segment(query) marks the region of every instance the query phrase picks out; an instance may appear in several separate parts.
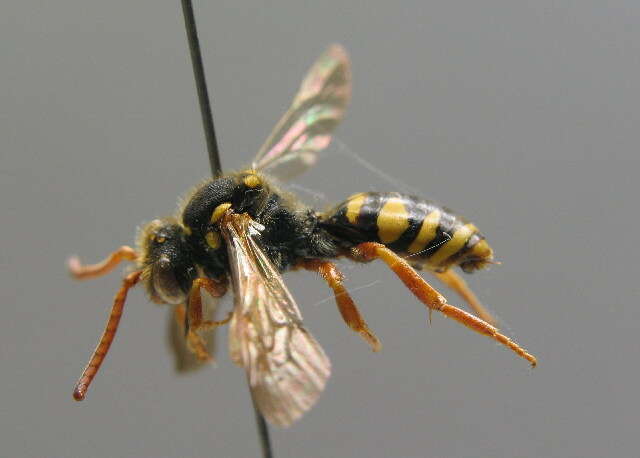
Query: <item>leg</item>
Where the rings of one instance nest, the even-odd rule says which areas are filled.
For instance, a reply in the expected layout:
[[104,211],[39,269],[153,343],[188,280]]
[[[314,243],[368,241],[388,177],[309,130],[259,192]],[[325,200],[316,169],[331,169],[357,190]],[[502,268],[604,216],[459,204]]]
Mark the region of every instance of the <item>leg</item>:
[[200,361],[207,361],[212,359],[206,349],[206,342],[198,333],[199,330],[209,330],[227,323],[231,320],[232,312],[226,319],[218,321],[203,320],[203,316],[201,292],[203,288],[214,297],[222,297],[226,292],[226,284],[218,282],[208,278],[198,278],[193,281],[188,300],[187,312],[185,314],[184,309],[176,308],[176,318],[181,319],[177,314],[184,313],[182,320],[185,324],[186,338],[188,347],[196,356]]
[[499,333],[497,329],[484,321],[456,307],[447,304],[445,298],[429,285],[405,260],[382,244],[371,242],[367,242],[354,247],[352,254],[352,258],[359,261],[368,261],[376,259],[380,259],[387,264],[419,300],[432,310],[436,310],[465,326],[506,346],[520,356],[530,362],[534,368],[537,363],[537,359],[507,337]]
[[180,328],[184,329],[185,326],[186,328],[186,308],[184,304],[180,304],[175,307],[174,312],[174,317],[176,322]]
[[359,333],[369,344],[374,352],[381,350],[381,345],[378,339],[373,332],[369,329],[348,292],[343,285],[344,276],[336,267],[333,263],[317,260],[305,260],[300,265],[301,268],[319,273],[325,280],[334,292],[337,305],[344,321],[351,329]]
[[207,321],[203,320],[201,289],[205,289],[212,297],[221,297],[226,293],[227,287],[225,283],[220,282],[207,278],[198,278],[193,281],[188,300],[188,313],[187,317],[188,331],[209,330],[229,322],[232,316],[228,316],[225,320],[218,321]]
[[441,273],[433,272],[435,276],[463,298],[479,318],[494,326],[496,325],[496,320],[490,313],[481,303],[467,284],[464,279],[451,269]]
[[[199,370],[205,367],[205,362],[196,353],[191,347],[186,336],[185,330],[186,322],[186,306],[183,304],[166,307],[167,318],[166,325],[166,342],[172,352],[174,368],[177,373],[184,374]],[[211,333],[207,335],[202,335],[205,351],[211,358],[206,361],[215,364],[216,354],[215,333]]]
[[111,254],[105,259],[99,263],[91,265],[82,265],[78,257],[72,256],[68,261],[68,267],[72,276],[77,279],[85,279],[98,277],[107,274],[117,266],[123,260],[133,261],[137,259],[137,254],[133,248],[126,246],[122,246]]
[[206,362],[214,359],[207,350],[205,339],[194,331],[188,332],[186,318],[186,308],[184,304],[180,304],[175,307],[174,313],[175,319],[180,329],[186,330],[186,346],[196,357],[201,362]]
[[84,399],[89,386],[99,369],[114,339],[122,314],[128,291],[138,283],[142,271],[137,271],[130,274],[124,278],[122,286],[114,298],[114,303],[106,327],[100,340],[87,366],[76,384],[73,394],[74,398],[79,401]]

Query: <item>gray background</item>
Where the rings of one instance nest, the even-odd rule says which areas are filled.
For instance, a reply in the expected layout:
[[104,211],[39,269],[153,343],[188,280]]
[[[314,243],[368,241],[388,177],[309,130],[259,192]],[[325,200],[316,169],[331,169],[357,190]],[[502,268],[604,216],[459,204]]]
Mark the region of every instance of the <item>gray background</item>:
[[[639,4],[631,1],[325,2],[195,2],[225,168],[246,164],[290,100],[308,66],[330,42],[341,42],[351,51],[354,68],[354,98],[338,138],[388,174],[468,216],[485,232],[503,264],[468,278],[482,299],[501,319],[507,332],[539,357],[540,367],[533,370],[506,350],[436,315],[428,327],[425,310],[382,265],[344,267],[352,289],[379,280],[353,294],[385,347],[376,355],[343,325],[325,285],[306,272],[286,275],[311,329],[332,358],[334,373],[318,405],[290,430],[272,432],[277,457],[637,457],[639,324],[637,175],[640,111]],[[123,243],[132,243],[136,225],[174,210],[177,196],[209,174],[179,3],[115,1],[5,2],[0,9],[0,270],[0,456],[15,457],[247,457],[259,455],[244,373],[229,362],[222,337],[218,367],[177,377],[165,340],[167,311],[148,303],[141,291],[132,292],[116,342],[85,403],[74,403],[70,393],[103,327],[120,273],[82,284],[69,280],[63,262],[73,252],[92,262]],[[359,167],[335,165],[329,159],[305,177],[304,186],[326,194],[327,202],[366,189],[396,189]],[[459,300],[443,287],[452,303]]]

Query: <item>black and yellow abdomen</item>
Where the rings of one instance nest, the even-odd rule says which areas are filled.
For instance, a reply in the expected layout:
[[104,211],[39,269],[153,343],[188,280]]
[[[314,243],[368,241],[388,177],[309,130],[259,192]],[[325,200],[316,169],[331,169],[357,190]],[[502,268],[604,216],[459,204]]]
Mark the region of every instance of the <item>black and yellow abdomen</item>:
[[453,265],[458,265],[468,273],[481,268],[492,260],[493,254],[492,250],[476,227],[447,208],[430,201],[413,196],[397,193],[381,193],[369,192],[353,195],[323,216],[323,227],[339,240],[353,245],[364,242],[379,242],[406,258],[412,265],[437,271],[443,271]]

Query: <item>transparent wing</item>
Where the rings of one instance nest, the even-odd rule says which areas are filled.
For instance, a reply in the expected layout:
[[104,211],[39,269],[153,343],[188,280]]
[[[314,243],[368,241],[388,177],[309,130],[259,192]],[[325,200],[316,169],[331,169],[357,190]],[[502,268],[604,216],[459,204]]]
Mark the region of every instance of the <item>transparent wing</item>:
[[262,226],[256,223],[247,215],[231,215],[225,218],[221,226],[229,251],[235,302],[235,307],[229,330],[230,355],[233,361],[246,369],[248,380],[252,394],[261,412],[270,423],[284,427],[289,426],[314,405],[325,386],[330,373],[330,361],[316,340],[303,326],[300,311],[279,274],[260,247],[256,239]]
[[340,45],[334,44],[328,48],[313,65],[304,79],[298,92],[288,110],[280,120],[254,159],[252,166],[257,170],[264,170],[271,174],[281,176],[285,174],[291,176],[301,172],[315,163],[317,153],[329,145],[332,133],[343,117],[351,95],[351,75],[349,58],[345,50]]

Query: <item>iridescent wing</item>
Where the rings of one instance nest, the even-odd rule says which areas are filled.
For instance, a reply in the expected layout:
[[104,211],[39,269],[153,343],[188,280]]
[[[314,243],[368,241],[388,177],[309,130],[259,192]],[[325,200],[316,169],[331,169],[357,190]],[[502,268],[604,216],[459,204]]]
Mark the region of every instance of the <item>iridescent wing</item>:
[[261,147],[252,164],[253,169],[266,171],[272,174],[280,175],[284,173],[291,175],[299,173],[315,163],[317,153],[329,145],[332,133],[343,117],[351,95],[351,78],[350,63],[347,53],[340,45],[334,44],[328,48],[313,65],[304,79],[298,92],[288,110],[277,124],[265,143]]
[[252,395],[262,414],[270,423],[284,427],[289,426],[314,405],[325,386],[330,373],[330,361],[316,340],[303,326],[300,311],[279,274],[260,247],[258,241],[262,226],[256,223],[247,215],[232,214],[225,217],[221,226],[228,247],[235,300],[235,307],[229,330],[229,343],[231,359],[237,364],[245,368]]

